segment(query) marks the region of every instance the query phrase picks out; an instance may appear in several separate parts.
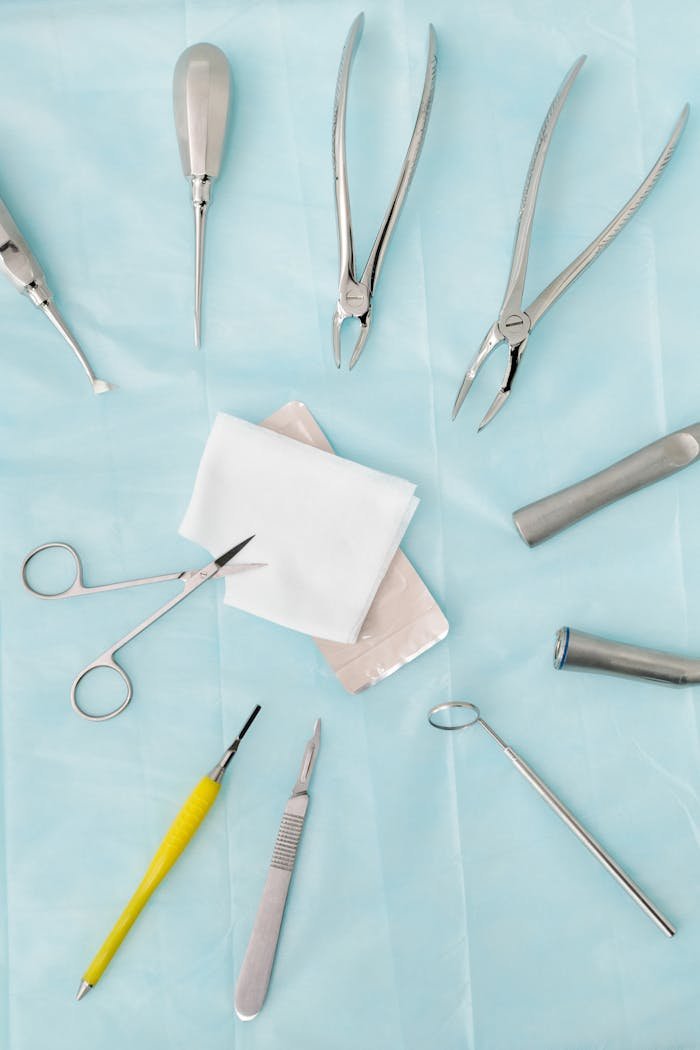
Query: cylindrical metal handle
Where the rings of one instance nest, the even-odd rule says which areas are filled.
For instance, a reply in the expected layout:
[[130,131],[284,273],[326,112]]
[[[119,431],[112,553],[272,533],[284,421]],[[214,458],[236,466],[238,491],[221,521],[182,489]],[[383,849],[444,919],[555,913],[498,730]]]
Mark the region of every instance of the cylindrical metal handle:
[[554,662],[555,669],[571,669],[637,678],[681,686],[700,682],[700,661],[669,653],[613,641],[563,626],[557,633],[555,645]]
[[696,424],[658,440],[603,470],[577,483],[519,509],[512,514],[515,525],[525,542],[530,546],[535,546],[597,510],[654,482],[669,476],[695,461],[700,453],[700,425]]
[[508,746],[504,752],[519,772],[531,785],[550,807],[645,913],[667,936],[672,937],[676,932],[674,927],[658,910],[643,892],[596,840],[587,831],[568,809],[516,752]]

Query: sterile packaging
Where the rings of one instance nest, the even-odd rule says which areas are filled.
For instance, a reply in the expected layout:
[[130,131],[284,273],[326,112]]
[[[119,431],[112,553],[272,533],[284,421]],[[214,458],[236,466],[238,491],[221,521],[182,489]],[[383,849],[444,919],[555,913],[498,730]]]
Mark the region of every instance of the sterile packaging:
[[[378,590],[355,643],[343,644],[314,638],[315,643],[347,692],[356,694],[381,681],[443,639],[448,634],[449,624],[433,597],[406,556],[398,549]],[[263,426],[332,454],[333,449],[309,410],[302,402],[290,402],[264,421]]]

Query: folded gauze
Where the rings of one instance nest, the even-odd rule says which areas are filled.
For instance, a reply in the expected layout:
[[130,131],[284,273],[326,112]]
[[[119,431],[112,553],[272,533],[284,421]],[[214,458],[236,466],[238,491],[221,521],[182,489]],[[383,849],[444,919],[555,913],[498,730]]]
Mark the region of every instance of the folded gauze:
[[248,535],[256,535],[239,559],[266,563],[264,568],[226,578],[225,603],[301,632],[336,642],[354,643],[370,606],[416,508],[415,485],[313,447],[222,412],[216,418],[199,467],[190,504],[180,527],[180,534],[206,547],[215,558]]

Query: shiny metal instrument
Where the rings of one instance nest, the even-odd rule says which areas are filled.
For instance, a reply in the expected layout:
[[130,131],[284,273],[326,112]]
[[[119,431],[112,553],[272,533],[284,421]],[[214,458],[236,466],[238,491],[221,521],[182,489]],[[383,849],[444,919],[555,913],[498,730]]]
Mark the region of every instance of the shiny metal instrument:
[[[479,725],[498,746],[520,774],[574,834],[586,848],[664,934],[671,938],[675,933],[675,929],[643,892],[532,769],[481,717],[478,706],[464,701],[450,701],[433,706],[428,713],[428,721],[436,729],[454,731]],[[454,712],[456,709],[470,712],[459,722],[440,720],[437,716],[446,711]]]
[[[72,684],[70,697],[72,706],[76,713],[87,720],[97,722],[108,720],[122,713],[132,700],[133,690],[130,678],[114,658],[115,654],[208,580],[260,567],[259,563],[228,565],[230,561],[255,537],[251,536],[202,568],[90,587],[84,585],[82,567],[78,553],[69,544],[58,542],[45,543],[31,551],[24,560],[21,571],[23,585],[28,591],[38,597],[49,600],[104,592],[175,580],[182,581],[182,592],[164,605],[94,660],[79,673]],[[126,693],[120,704],[104,714],[92,714],[85,710],[78,701],[78,687],[90,673],[104,667],[119,674],[126,688]],[[73,582],[63,590],[55,592],[42,592],[31,584],[28,577],[29,564],[37,555],[48,550],[63,550],[73,559],[75,572]]]
[[225,140],[230,96],[230,69],[227,59],[220,49],[208,43],[199,43],[188,48],[180,56],[175,67],[173,83],[173,102],[176,131],[183,172],[191,184],[195,223],[195,271],[194,336],[195,346],[199,348],[201,340],[201,311],[205,224],[210,201],[212,180],[219,176]]
[[582,55],[569,70],[548,111],[538,137],[527,174],[521,203],[509,278],[498,318],[488,331],[463,380],[453,407],[452,418],[456,417],[480,368],[495,348],[505,343],[508,349],[508,363],[500,389],[479,426],[479,431],[492,420],[508,399],[521,360],[531,333],[546,312],[624,228],[650,193],[671,158],[686,124],[689,106],[684,107],[661,154],[637,190],[601,233],[523,310],[523,297],[533,222],[538,192],[545,161],[553,132],[566,99],[586,57]]
[[55,305],[52,294],[48,287],[44,273],[18,228],[5,204],[0,199],[0,268],[17,290],[27,296],[35,306],[39,308],[60,333],[79,361],[88,379],[95,394],[102,394],[113,388],[108,382],[97,378],[80,346]]
[[316,719],[313,734],[306,746],[298,778],[284,811],[259,907],[236,987],[235,996],[235,1010],[240,1020],[251,1020],[260,1012],[266,997],[275,956],[289,888],[309,802],[308,787],[319,749],[321,720]]
[[677,686],[700,684],[700,659],[670,653],[613,641],[567,627],[561,627],[557,633],[555,642],[554,665],[557,670],[576,670],[627,677]]
[[338,297],[332,324],[334,360],[337,367],[341,366],[341,328],[346,317],[359,319],[361,329],[350,360],[350,369],[355,366],[365,346],[371,322],[373,297],[388,244],[407,194],[422,148],[432,104],[437,66],[437,40],[434,27],[429,25],[427,67],[416,122],[398,182],[359,281],[356,275],[346,156],[346,109],[351,64],[363,30],[365,16],[361,12],[352,23],[342,53],[334,102],[332,140],[339,255],[339,280]]
[[544,541],[596,511],[655,482],[670,476],[696,461],[700,456],[700,423],[696,423],[657,440],[605,469],[575,484],[521,508],[513,513],[514,523],[525,542],[532,547]]

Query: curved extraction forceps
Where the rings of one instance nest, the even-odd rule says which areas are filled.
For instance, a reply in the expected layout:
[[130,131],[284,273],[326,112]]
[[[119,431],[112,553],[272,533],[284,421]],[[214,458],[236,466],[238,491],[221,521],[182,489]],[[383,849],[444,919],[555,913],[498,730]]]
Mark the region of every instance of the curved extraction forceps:
[[52,294],[48,287],[44,273],[18,228],[5,204],[0,200],[0,269],[20,293],[26,294],[33,304],[40,309],[59,332],[72,350],[86,374],[95,394],[101,394],[113,389],[112,385],[96,376],[80,346],[68,327],[54,303]]
[[452,420],[456,418],[479,370],[491,353],[505,341],[508,348],[508,362],[500,389],[478,427],[482,429],[493,419],[509,397],[517,371],[531,333],[546,312],[624,228],[652,190],[674,152],[687,121],[689,106],[684,107],[661,154],[637,190],[601,233],[524,309],[522,304],[535,208],[545,160],[555,126],[573,83],[585,60],[585,54],[577,60],[568,72],[547,113],[538,136],[526,177],[520,209],[509,278],[498,318],[488,331],[463,380],[453,407]]
[[341,328],[345,318],[359,319],[361,329],[350,360],[350,370],[355,366],[365,346],[371,322],[373,297],[388,244],[407,194],[422,148],[432,104],[437,66],[437,37],[433,26],[429,24],[427,66],[417,117],[398,182],[361,276],[358,281],[356,274],[348,182],[345,133],[348,88],[351,64],[364,27],[364,14],[360,13],[353,21],[344,45],[338,75],[334,105],[332,144],[339,254],[339,282],[337,302],[332,322],[333,353],[336,366],[341,367]]
[[[28,591],[38,597],[49,600],[110,591],[175,580],[182,580],[182,591],[85,667],[76,677],[71,687],[71,704],[75,712],[89,721],[99,722],[108,720],[122,713],[130,703],[133,695],[133,688],[130,678],[114,658],[116,653],[208,580],[222,576],[231,575],[262,566],[258,563],[228,565],[229,562],[255,537],[251,536],[202,568],[96,586],[84,586],[82,565],[77,551],[68,544],[60,542],[45,543],[31,551],[23,561],[21,572],[23,584]],[[125,697],[117,707],[101,715],[91,714],[79,705],[78,686],[90,673],[99,668],[106,668],[117,673],[121,678],[126,688]],[[75,571],[72,583],[62,591],[50,593],[40,591],[28,581],[28,567],[33,558],[45,550],[65,550],[74,561]]]
[[[629,895],[641,909],[666,936],[673,937],[676,931],[673,925],[656,907],[640,888],[591,834],[586,829],[556,795],[539,777],[535,772],[496,732],[481,716],[478,706],[466,701],[449,701],[433,706],[428,713],[428,721],[435,729],[455,731],[479,725],[498,746],[520,774],[572,832],[601,865]],[[454,712],[456,709],[470,712],[458,723],[437,720],[446,711]]]

